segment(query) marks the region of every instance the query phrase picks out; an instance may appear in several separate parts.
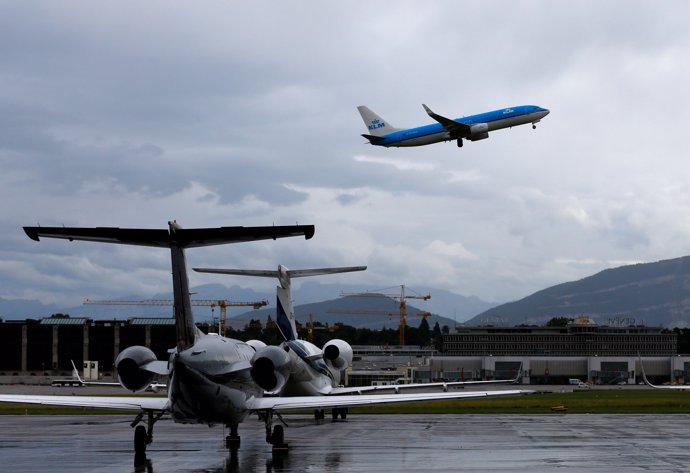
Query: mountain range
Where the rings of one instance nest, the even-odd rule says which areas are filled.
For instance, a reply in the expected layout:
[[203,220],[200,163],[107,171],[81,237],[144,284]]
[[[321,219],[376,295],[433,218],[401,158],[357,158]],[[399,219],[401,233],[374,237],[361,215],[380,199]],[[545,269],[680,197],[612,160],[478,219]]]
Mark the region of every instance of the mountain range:
[[[436,322],[451,327],[460,323],[467,325],[514,325],[529,324],[542,325],[555,316],[571,318],[586,316],[603,325],[641,325],[669,327],[690,327],[690,256],[655,262],[631,265],[608,269],[580,280],[556,285],[537,292],[518,301],[502,304],[487,302],[473,296],[467,297],[443,290],[429,289],[432,298],[427,301],[408,299],[408,326],[418,326],[417,313],[421,310],[435,314],[428,320],[432,327]],[[399,310],[397,301],[390,298],[356,297],[341,297],[342,294],[364,291],[400,295],[400,285],[380,291],[373,287],[319,283],[314,281],[306,281],[293,290],[296,318],[304,324],[311,314],[317,322],[332,324],[338,322],[361,328],[396,328],[399,323]],[[13,320],[32,318],[38,319],[59,313],[103,319],[162,316],[172,316],[172,307],[158,306],[110,306],[84,305],[66,308],[43,304],[35,300],[0,300],[0,317]],[[236,286],[227,287],[221,284],[208,284],[193,288],[195,299],[228,299],[232,301],[269,301],[268,307],[257,310],[248,310],[244,307],[228,309],[228,318],[265,320],[269,315],[275,319],[275,292],[262,292]],[[194,312],[198,321],[208,321],[219,316],[218,308],[197,307]],[[124,296],[115,298],[120,300],[171,299],[172,293],[149,296]],[[351,315],[346,312],[375,312],[385,315]],[[409,295],[417,294],[408,290]]]
[[496,306],[483,312],[467,321],[466,325],[510,325],[531,324],[542,325],[553,317],[576,318],[584,315],[603,325],[640,325],[683,328],[690,326],[690,256],[655,262],[631,265],[606,270],[580,280],[561,284],[542,290],[520,300]]
[[[361,291],[378,292],[377,288],[370,286],[327,284],[306,280],[297,288],[292,289],[297,321],[305,323],[311,313],[315,321],[328,324],[340,322],[360,328],[396,328],[399,323],[399,307],[397,302],[391,298],[353,297],[341,297],[341,293],[353,293]],[[55,305],[46,305],[34,300],[6,300],[0,298],[0,317],[8,320],[39,319],[57,313],[68,314],[73,317],[89,317],[95,320],[112,319],[124,319],[134,317],[172,317],[172,306],[126,305],[82,305],[70,307],[59,307]],[[430,289],[431,299],[427,301],[408,300],[408,326],[418,326],[420,319],[415,316],[420,311],[427,311],[435,314],[427,320],[432,327],[438,321],[441,326],[446,325],[452,327],[485,310],[496,305],[473,296],[467,297],[443,290]],[[266,320],[269,315],[275,320],[275,292],[263,292],[234,285],[229,287],[221,284],[206,284],[192,288],[194,300],[213,300],[226,299],[232,302],[250,302],[266,300],[268,304],[265,308],[257,310],[240,307],[228,307],[228,317],[244,320],[255,319]],[[194,307],[196,321],[208,322],[219,317],[219,307]],[[144,300],[172,300],[172,293],[162,293],[149,296],[134,295],[115,297],[111,300],[133,301]],[[367,316],[329,313],[330,310],[351,311],[374,310],[384,314]],[[400,286],[383,290],[385,294],[400,295]],[[407,294],[416,294],[408,289]]]

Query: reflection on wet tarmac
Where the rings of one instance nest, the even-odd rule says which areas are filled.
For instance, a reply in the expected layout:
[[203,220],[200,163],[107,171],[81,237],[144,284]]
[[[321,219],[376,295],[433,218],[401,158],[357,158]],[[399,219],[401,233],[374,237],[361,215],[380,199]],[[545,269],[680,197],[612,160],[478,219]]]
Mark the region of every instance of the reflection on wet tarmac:
[[624,471],[685,471],[690,462],[690,431],[687,427],[690,415],[647,416],[643,415],[588,415],[547,414],[531,415],[352,416],[347,422],[315,424],[309,416],[289,418],[286,433],[292,450],[286,456],[274,456],[264,440],[263,423],[250,421],[242,425],[240,448],[229,452],[224,447],[225,432],[222,427],[209,428],[201,426],[176,424],[163,420],[158,424],[155,437],[144,458],[135,458],[132,449],[133,430],[129,427],[130,418],[121,416],[0,416],[0,455],[3,471],[22,472],[46,471],[53,473],[69,472],[224,473],[254,472],[281,473],[312,471],[339,473],[381,470],[385,472],[522,471],[611,471],[613,458]]

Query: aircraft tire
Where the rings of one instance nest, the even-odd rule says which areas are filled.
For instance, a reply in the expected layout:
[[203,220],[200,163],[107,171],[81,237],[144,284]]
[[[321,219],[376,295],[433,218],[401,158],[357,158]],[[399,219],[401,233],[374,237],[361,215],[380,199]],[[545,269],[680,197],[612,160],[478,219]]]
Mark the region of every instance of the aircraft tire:
[[457,145],[459,148],[463,147],[463,142],[462,138],[461,138],[457,140]]
[[282,446],[284,443],[284,430],[282,425],[275,425],[273,431],[272,438],[272,442],[274,446]]
[[147,439],[146,427],[142,425],[136,426],[134,437],[134,444],[135,454],[139,455],[140,454],[144,454],[146,450],[146,437]]

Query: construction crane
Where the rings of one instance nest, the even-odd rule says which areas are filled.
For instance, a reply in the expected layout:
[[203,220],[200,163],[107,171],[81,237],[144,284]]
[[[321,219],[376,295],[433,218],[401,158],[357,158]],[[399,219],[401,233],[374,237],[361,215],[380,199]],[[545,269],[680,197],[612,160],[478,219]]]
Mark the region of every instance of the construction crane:
[[310,312],[307,324],[307,339],[310,343],[314,343],[314,330],[327,330],[330,332],[338,331],[341,327],[337,324],[333,324],[332,326],[314,326],[314,316]]
[[[219,333],[225,336],[227,325],[227,307],[251,307],[258,309],[269,304],[266,300],[251,302],[233,302],[223,299],[218,300],[191,300],[191,306],[200,306],[211,307],[212,311],[216,307],[220,307]],[[155,299],[149,300],[132,301],[120,300],[98,300],[94,301],[86,299],[83,304],[104,305],[142,305],[165,306],[170,306],[174,305],[174,300],[159,300]]]
[[[400,319],[399,334],[399,345],[405,345],[405,329],[407,322],[407,307],[406,300],[411,299],[428,300],[431,298],[430,294],[422,295],[407,295],[405,292],[405,285],[401,285],[400,294],[387,294],[375,292],[370,292],[348,293],[341,292],[342,297],[354,296],[357,297],[366,297],[387,298],[396,300],[399,304],[399,315]],[[385,310],[366,309],[354,310],[338,310],[335,309],[326,311],[329,313],[335,313],[359,315],[393,315]],[[425,319],[433,314],[426,312],[419,312],[414,315],[419,316]]]

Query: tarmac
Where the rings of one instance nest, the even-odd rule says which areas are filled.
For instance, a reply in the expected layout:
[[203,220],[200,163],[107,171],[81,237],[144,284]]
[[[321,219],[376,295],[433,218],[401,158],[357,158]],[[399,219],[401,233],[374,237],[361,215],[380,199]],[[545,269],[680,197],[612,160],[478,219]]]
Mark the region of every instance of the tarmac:
[[563,472],[685,472],[690,468],[690,415],[614,415],[543,414],[538,415],[350,415],[347,421],[315,423],[311,416],[284,416],[288,426],[284,431],[291,450],[286,456],[274,456],[264,438],[264,425],[253,416],[240,426],[241,446],[235,453],[228,453],[223,441],[226,432],[222,426],[181,425],[162,418],[155,426],[153,443],[149,446],[145,465],[134,467],[132,417],[119,415],[53,416],[0,416],[0,470],[8,472],[180,472],[208,473],[231,472],[414,472]]

